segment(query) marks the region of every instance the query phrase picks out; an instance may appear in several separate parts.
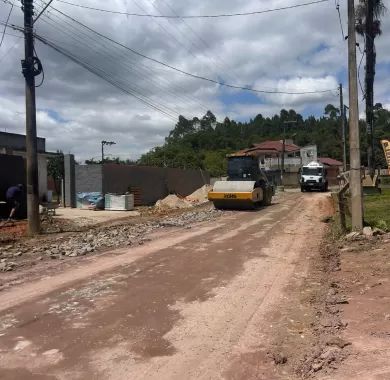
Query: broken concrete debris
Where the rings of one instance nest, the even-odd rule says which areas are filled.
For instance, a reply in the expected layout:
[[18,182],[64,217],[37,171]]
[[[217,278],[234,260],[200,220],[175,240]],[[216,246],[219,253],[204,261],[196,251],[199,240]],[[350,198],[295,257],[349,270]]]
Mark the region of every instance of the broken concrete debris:
[[211,185],[206,184],[192,193],[186,197],[186,200],[192,203],[199,204],[204,203],[208,201],[208,192],[212,189]]
[[193,206],[190,202],[183,198],[179,198],[178,196],[174,194],[170,194],[165,198],[156,202],[155,206],[157,210],[172,209],[180,209],[189,208]]
[[176,209],[180,209],[189,208],[203,203],[208,202],[208,193],[211,189],[211,186],[206,184],[192,193],[186,197],[182,198],[174,194],[171,194],[161,200],[157,201],[155,207],[159,210]]
[[0,271],[11,271],[16,268],[16,263],[8,262],[7,259],[27,255],[33,255],[55,259],[67,257],[72,257],[83,256],[94,252],[97,250],[142,244],[150,240],[146,236],[152,232],[160,228],[175,227],[189,228],[189,224],[211,220],[219,216],[221,212],[210,208],[206,210],[196,210],[185,212],[183,214],[161,218],[157,220],[136,224],[128,224],[109,226],[103,226],[89,229],[84,232],[78,232],[69,234],[65,237],[61,236],[55,239],[43,239],[39,242],[39,246],[31,247],[31,242],[27,241],[20,241],[12,245],[0,246]]

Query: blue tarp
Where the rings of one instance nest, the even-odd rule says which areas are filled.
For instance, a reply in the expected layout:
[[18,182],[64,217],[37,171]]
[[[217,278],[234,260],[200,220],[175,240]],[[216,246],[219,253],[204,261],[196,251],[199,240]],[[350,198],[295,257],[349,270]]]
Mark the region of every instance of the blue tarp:
[[99,192],[79,192],[81,193],[77,193],[77,207],[80,208],[94,208],[104,210],[105,205],[104,198],[103,194]]

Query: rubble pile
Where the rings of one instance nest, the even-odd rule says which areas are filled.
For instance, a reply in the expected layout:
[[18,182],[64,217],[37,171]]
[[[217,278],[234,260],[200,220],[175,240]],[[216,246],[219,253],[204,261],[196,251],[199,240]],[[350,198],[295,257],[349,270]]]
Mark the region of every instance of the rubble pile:
[[221,212],[210,208],[206,210],[200,210],[188,212],[179,215],[162,218],[158,220],[134,225],[129,224],[92,228],[83,232],[68,234],[66,237],[62,236],[54,240],[42,241],[33,248],[29,241],[0,246],[0,272],[10,271],[14,270],[17,266],[15,259],[21,256],[32,255],[40,257],[49,257],[53,259],[62,259],[65,257],[75,257],[90,254],[98,250],[127,246],[140,245],[148,240],[147,235],[160,228],[169,227],[183,227],[190,228],[190,224],[215,219]]
[[188,208],[192,207],[192,206],[191,202],[190,202],[185,199],[180,198],[176,195],[174,194],[170,194],[165,198],[156,202],[155,206],[157,210],[177,209],[181,209]]
[[192,203],[199,204],[204,203],[208,201],[208,193],[212,188],[212,186],[207,184],[206,184],[188,196],[187,195],[186,200]]

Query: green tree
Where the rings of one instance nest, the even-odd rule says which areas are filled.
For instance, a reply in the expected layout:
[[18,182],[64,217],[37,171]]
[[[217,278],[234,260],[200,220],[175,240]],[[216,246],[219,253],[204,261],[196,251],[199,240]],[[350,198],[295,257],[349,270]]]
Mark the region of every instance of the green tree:
[[47,166],[47,170],[48,176],[52,178],[54,183],[55,191],[57,195],[57,201],[60,201],[59,200],[61,181],[64,177],[64,156],[62,152],[63,151],[56,151],[58,152],[54,155],[50,156],[48,159]]
[[340,112],[339,108],[337,108],[333,105],[332,104],[328,104],[325,108],[325,115],[327,115],[331,120],[335,120],[338,116]]
[[380,19],[385,14],[386,9],[382,0],[359,0],[359,3],[356,9],[356,30],[360,35],[364,37],[365,43],[366,64],[365,67],[365,95],[367,134],[368,141],[367,144],[367,160],[372,176],[375,168],[373,153],[375,143],[374,124],[374,86],[376,59],[375,39],[382,34],[381,23]]

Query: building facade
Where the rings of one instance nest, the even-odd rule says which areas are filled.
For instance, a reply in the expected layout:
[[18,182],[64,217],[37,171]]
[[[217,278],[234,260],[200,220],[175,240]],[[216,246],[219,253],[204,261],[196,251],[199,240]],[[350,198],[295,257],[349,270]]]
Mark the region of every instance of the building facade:
[[[24,161],[26,158],[26,135],[4,132],[0,132],[0,155],[14,156],[21,157]],[[39,191],[40,198],[47,196],[47,162],[48,154],[46,151],[46,142],[44,138],[38,137],[37,140],[38,162],[38,169]],[[1,172],[1,176],[0,181],[8,182],[5,177],[13,174],[6,167]],[[26,178],[25,172],[23,178]]]

